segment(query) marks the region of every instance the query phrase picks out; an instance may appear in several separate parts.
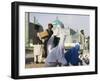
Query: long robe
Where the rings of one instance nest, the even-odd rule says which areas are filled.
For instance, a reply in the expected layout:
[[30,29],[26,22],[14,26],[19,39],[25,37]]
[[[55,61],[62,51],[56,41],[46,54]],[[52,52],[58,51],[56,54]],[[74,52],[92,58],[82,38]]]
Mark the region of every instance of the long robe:
[[[52,48],[52,46],[49,47],[53,49],[50,49],[50,51],[48,51],[48,55],[45,62],[45,64],[50,66],[51,65],[52,66],[52,62],[54,65],[56,65],[56,63],[60,63],[61,65],[66,65],[67,63],[66,59],[65,59],[65,57],[64,57],[64,42],[65,42],[65,38],[66,37],[64,33],[64,31],[63,31],[64,29],[61,29],[59,30],[59,37],[60,37],[60,41],[59,41],[59,44],[56,47]],[[53,40],[53,35],[52,38],[50,40]],[[50,42],[47,44],[50,45]],[[52,43],[52,41],[51,42]],[[51,45],[52,45],[52,44]]]

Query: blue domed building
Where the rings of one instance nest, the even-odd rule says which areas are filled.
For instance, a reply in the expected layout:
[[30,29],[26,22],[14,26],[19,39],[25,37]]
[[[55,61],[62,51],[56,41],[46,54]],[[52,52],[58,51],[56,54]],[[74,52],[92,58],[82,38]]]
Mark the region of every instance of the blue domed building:
[[57,16],[56,21],[55,19],[52,23],[54,27],[64,27],[64,25],[58,18]]

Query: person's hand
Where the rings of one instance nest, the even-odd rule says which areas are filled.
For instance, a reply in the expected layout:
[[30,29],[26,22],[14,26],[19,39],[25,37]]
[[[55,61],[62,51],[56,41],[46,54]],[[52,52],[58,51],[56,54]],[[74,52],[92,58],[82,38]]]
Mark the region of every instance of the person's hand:
[[39,37],[39,33],[37,33],[37,37]]
[[46,40],[43,39],[41,39],[44,44],[44,42]]
[[40,40],[42,40],[38,32],[37,34],[37,38],[38,36]]

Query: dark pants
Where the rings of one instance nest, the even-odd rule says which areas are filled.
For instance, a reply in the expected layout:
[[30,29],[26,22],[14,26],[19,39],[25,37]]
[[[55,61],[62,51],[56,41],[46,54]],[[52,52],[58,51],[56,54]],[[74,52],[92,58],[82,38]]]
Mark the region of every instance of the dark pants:
[[47,39],[44,43],[44,53],[43,57],[45,57],[46,59],[47,55],[47,44],[48,40]]

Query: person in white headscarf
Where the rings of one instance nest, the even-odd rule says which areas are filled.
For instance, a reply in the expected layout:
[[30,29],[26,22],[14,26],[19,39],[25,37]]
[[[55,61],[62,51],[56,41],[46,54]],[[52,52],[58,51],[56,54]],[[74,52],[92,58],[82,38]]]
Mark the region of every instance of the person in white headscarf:
[[[54,33],[50,39],[49,38],[48,45],[48,55],[45,61],[45,65],[48,66],[52,67],[55,66],[60,65],[61,66],[62,65],[63,66],[67,64],[67,62],[64,56],[64,44],[66,36],[65,31],[64,33],[64,28],[57,28],[54,32]],[[54,38],[55,36],[59,38],[60,39],[57,45],[55,47],[53,44]]]

